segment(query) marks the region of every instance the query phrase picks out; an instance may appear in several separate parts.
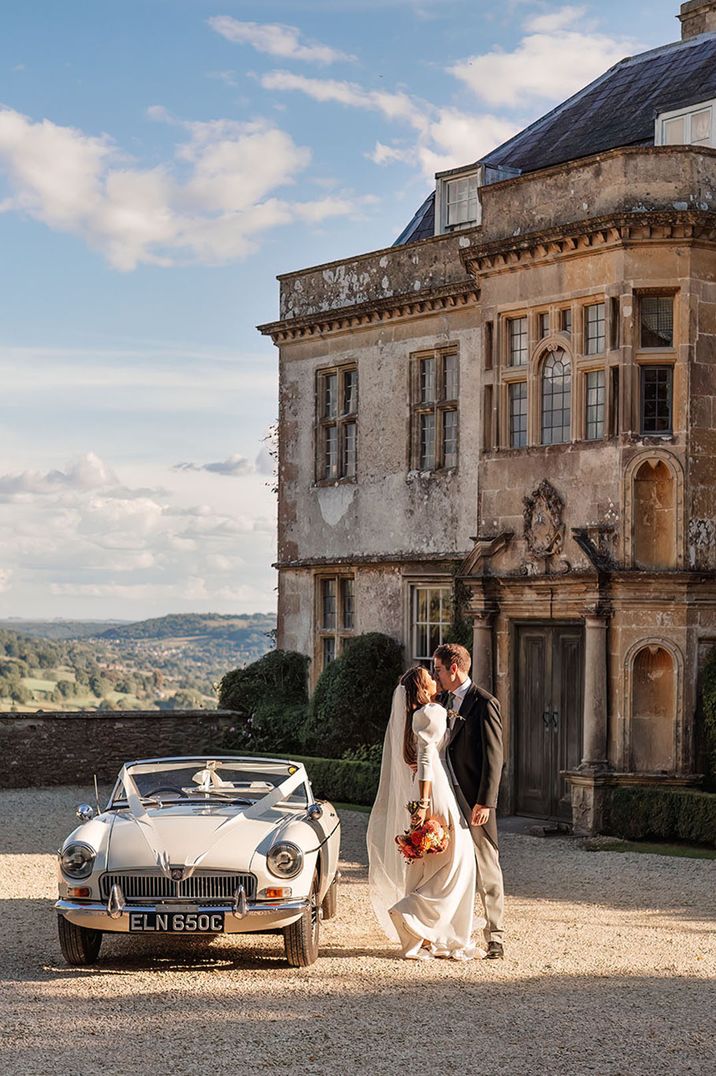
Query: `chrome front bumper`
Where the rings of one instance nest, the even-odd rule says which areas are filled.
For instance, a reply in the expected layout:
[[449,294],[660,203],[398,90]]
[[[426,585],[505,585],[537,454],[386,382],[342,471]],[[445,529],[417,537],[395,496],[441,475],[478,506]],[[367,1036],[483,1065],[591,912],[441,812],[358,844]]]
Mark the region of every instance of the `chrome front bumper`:
[[[243,913],[238,912],[232,904],[220,905],[205,905],[182,902],[146,904],[125,904],[111,915],[106,904],[101,902],[60,899],[54,905],[55,909],[69,921],[79,926],[104,932],[130,933],[130,915],[176,912],[187,912],[202,914],[222,913],[224,917],[224,933],[234,933],[259,932],[284,927],[296,921],[308,906],[308,899],[297,899],[286,901],[247,901]],[[211,936],[213,932],[184,931],[167,935],[173,937]],[[150,932],[139,932],[145,936]]]

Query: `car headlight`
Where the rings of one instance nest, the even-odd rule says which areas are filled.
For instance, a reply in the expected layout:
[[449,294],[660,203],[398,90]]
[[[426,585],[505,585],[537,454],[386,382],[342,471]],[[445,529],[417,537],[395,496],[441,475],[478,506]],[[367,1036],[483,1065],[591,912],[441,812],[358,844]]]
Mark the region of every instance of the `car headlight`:
[[273,875],[283,878],[291,878],[299,874],[303,866],[304,857],[301,848],[290,842],[284,841],[276,844],[267,854],[267,866]]
[[90,846],[78,842],[74,842],[66,847],[61,853],[60,862],[63,873],[73,878],[86,878],[91,874],[96,856],[96,852]]

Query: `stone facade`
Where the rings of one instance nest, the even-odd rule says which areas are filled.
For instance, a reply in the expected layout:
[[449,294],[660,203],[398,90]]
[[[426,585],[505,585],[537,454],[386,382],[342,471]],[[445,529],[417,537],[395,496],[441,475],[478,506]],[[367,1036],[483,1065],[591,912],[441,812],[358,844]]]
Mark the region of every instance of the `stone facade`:
[[[450,630],[437,598],[460,581],[473,627],[474,674],[501,702],[505,727],[506,761],[502,809],[573,820],[577,830],[597,829],[604,788],[616,781],[695,782],[701,765],[697,712],[698,669],[716,636],[716,150],[700,145],[623,147],[482,187],[480,226],[281,277],[281,321],[262,327],[280,348],[279,552],[279,646],[303,651],[313,659],[313,680],[350,633],[381,629],[402,641],[407,663],[428,657],[434,641]],[[325,377],[344,368],[358,373],[355,471],[334,477],[323,472]],[[457,419],[441,414],[440,386],[433,386],[436,437],[457,422],[457,454],[421,470],[425,371],[447,371],[443,355],[457,357]],[[650,429],[649,385],[668,395],[669,419],[663,431]],[[657,346],[647,330],[652,307],[674,320]],[[555,412],[552,377],[569,386],[568,405]],[[555,438],[547,410],[564,424]]]
[[113,781],[124,762],[134,759],[199,754],[206,752],[228,753],[224,742],[235,728],[238,717],[235,713],[222,711],[183,711],[165,712],[117,711],[109,713],[84,712],[13,714],[0,714],[0,788],[35,787],[69,784],[90,784],[94,773],[100,781]]

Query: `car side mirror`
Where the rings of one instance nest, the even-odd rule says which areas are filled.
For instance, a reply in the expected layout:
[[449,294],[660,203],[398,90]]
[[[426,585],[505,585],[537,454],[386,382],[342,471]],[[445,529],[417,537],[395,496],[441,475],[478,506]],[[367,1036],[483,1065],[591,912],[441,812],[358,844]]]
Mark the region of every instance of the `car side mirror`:
[[94,816],[94,810],[89,804],[83,803],[78,806],[76,813],[76,817],[83,823],[91,821]]
[[322,818],[323,813],[323,809],[321,805],[315,802],[307,807],[307,812],[308,816],[312,821],[316,821]]

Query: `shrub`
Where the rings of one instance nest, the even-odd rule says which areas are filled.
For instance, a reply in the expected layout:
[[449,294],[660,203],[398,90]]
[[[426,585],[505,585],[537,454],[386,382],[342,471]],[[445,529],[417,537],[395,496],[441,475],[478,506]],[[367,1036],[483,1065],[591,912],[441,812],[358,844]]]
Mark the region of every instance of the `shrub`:
[[307,687],[307,673],[309,660],[305,655],[291,651],[275,650],[269,652],[253,663],[225,674],[219,685],[219,708],[230,710],[251,716],[262,704],[296,704],[308,702]]
[[392,695],[402,671],[402,648],[393,638],[378,632],[357,636],[347,644],[341,656],[327,667],[319,678],[311,705],[306,730],[307,749],[323,756],[339,756],[347,750],[382,742],[390,714]]
[[695,843],[716,845],[716,794],[694,790],[668,789],[653,787],[618,787],[610,790],[605,813],[605,832],[627,839],[650,839],[681,840]]
[[710,651],[703,672],[702,704],[704,724],[704,746],[707,787],[716,790],[716,647]]
[[268,701],[258,706],[250,719],[239,731],[240,739],[254,750],[277,754],[299,752],[304,749],[304,733],[308,709],[306,703],[277,703]]

